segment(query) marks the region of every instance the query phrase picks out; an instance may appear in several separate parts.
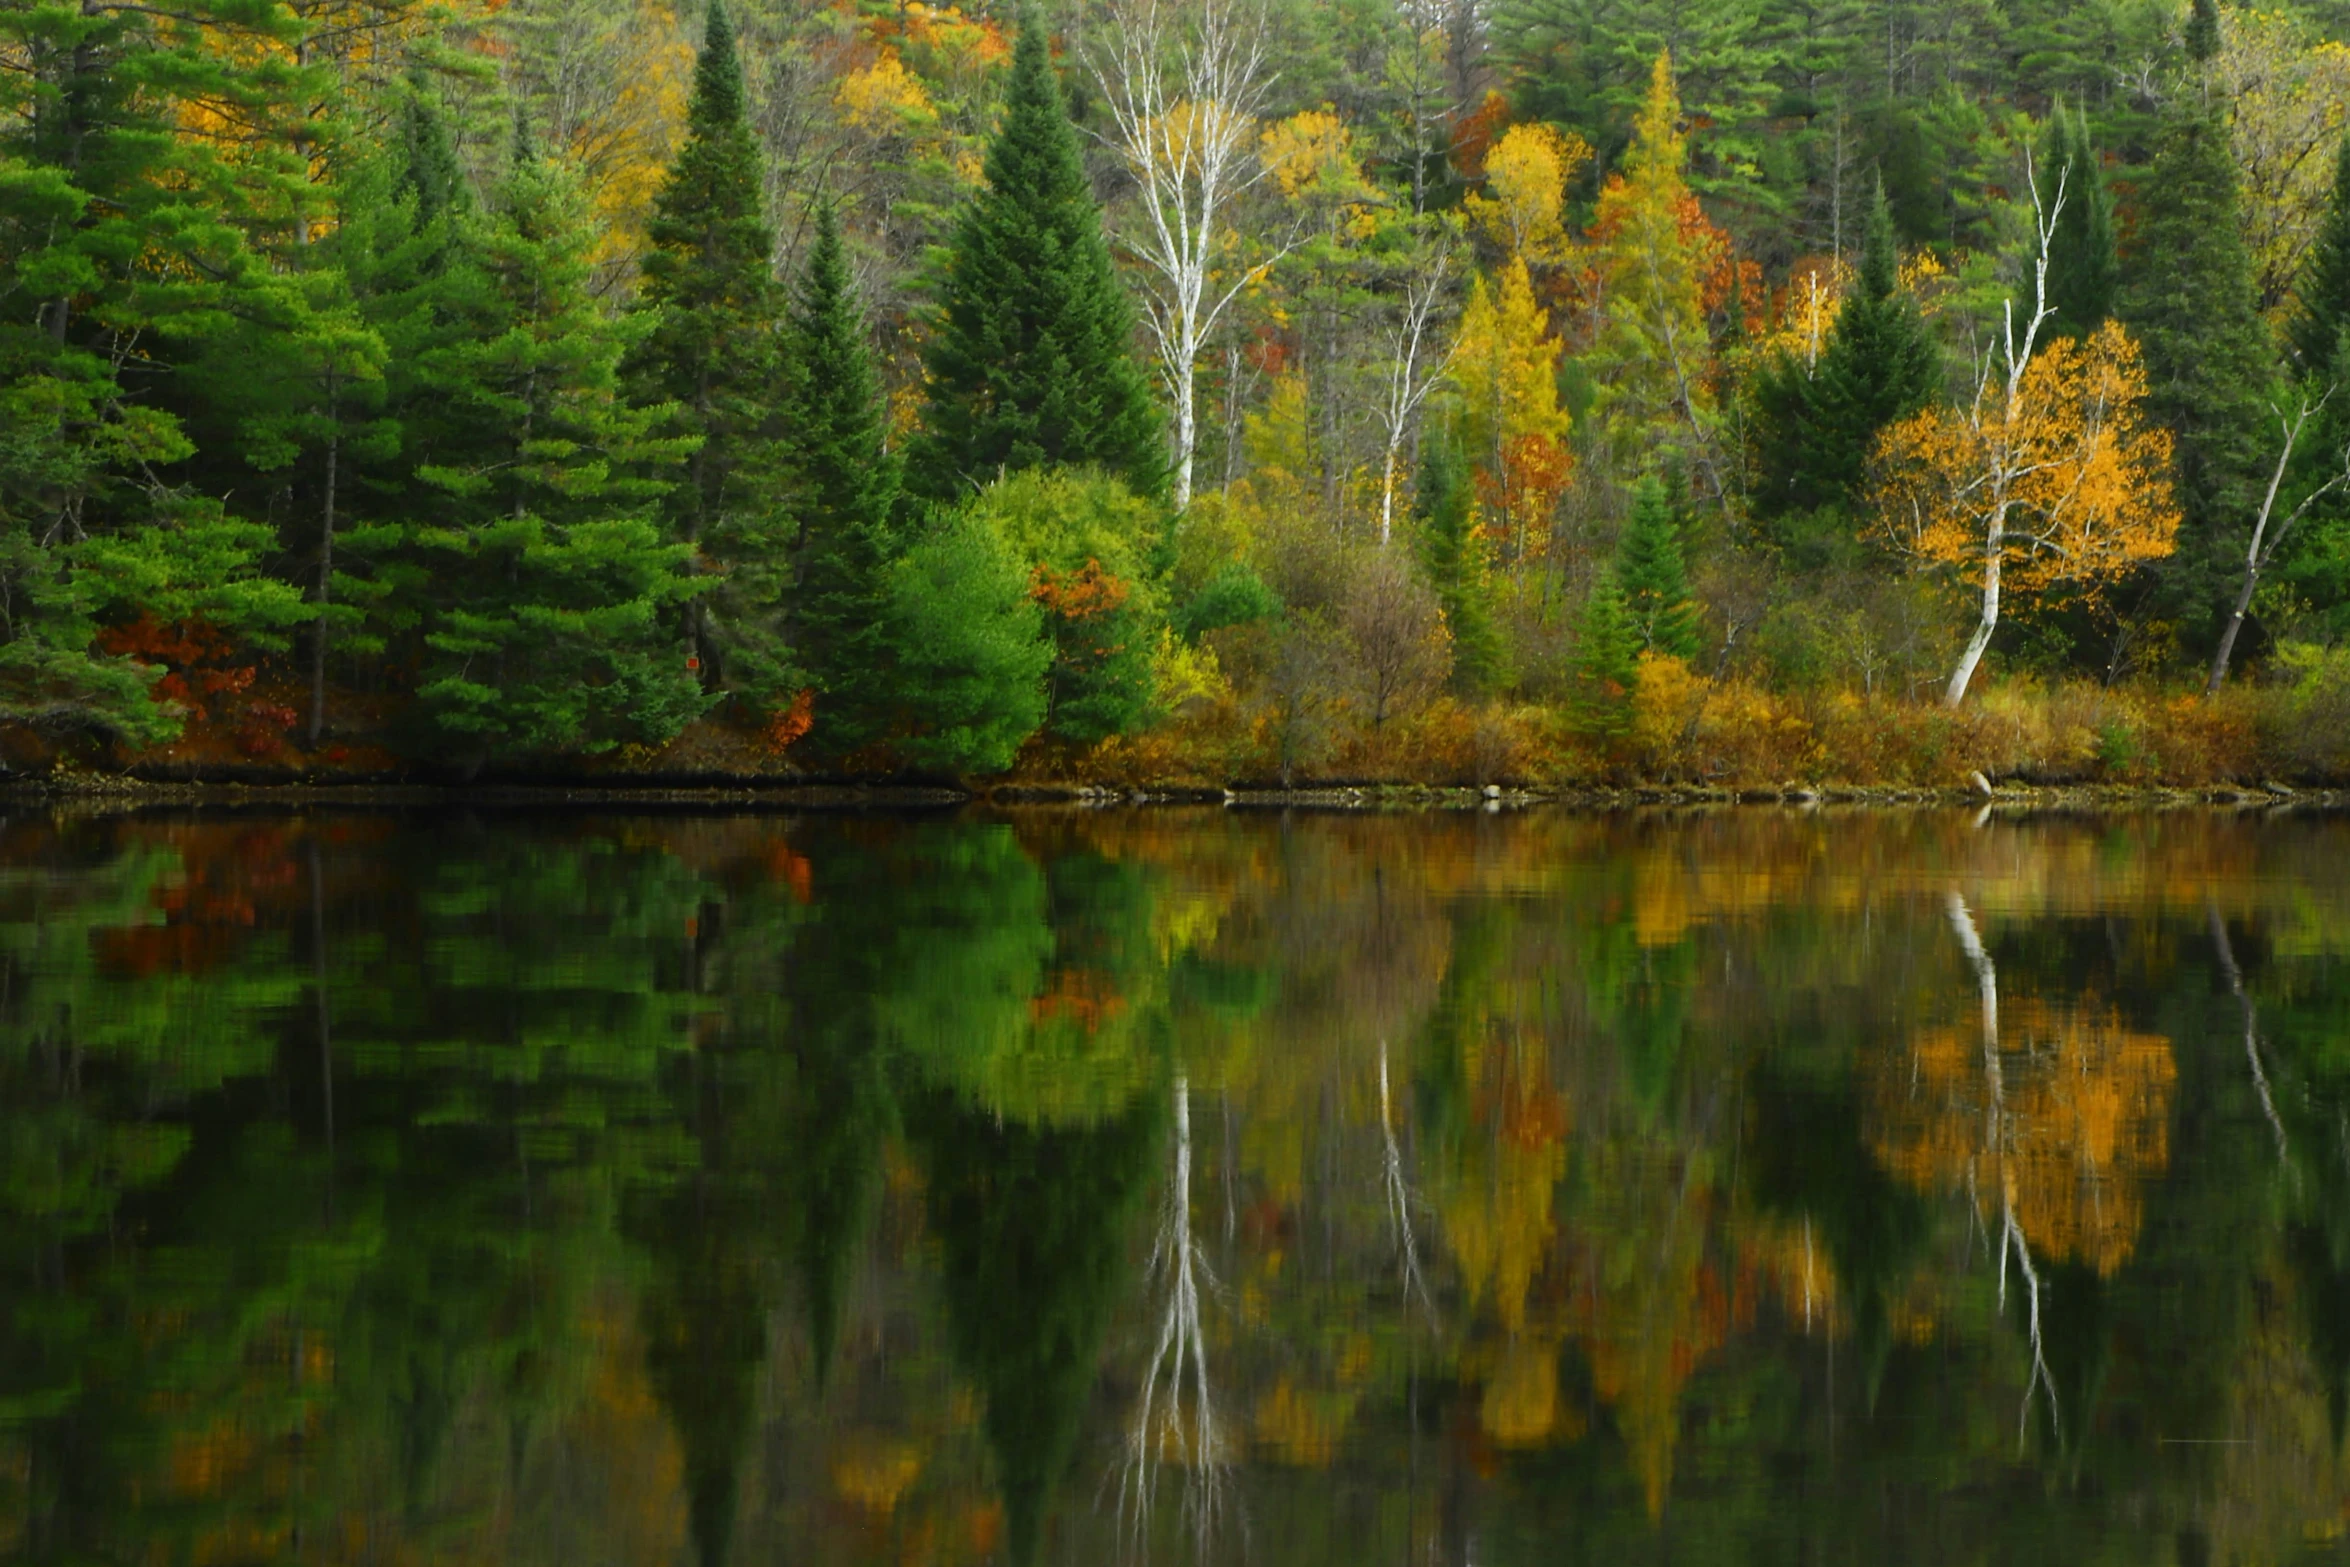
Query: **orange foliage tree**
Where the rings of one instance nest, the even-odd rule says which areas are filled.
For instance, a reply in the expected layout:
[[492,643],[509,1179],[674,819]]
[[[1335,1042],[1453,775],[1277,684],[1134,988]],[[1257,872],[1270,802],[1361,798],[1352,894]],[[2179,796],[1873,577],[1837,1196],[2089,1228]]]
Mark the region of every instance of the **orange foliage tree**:
[[1514,253],[1500,270],[1498,290],[1477,278],[1463,313],[1451,365],[1451,378],[1461,394],[1462,440],[1477,461],[1477,487],[1487,527],[1499,535],[1501,561],[1514,567],[1541,558],[1547,550],[1550,518],[1572,470],[1572,455],[1565,442],[1572,419],[1558,403],[1556,368],[1562,345],[1548,331],[1548,316],[1535,299],[1525,258]]
[[2136,345],[2120,325],[2109,321],[2084,341],[2060,337],[2043,345],[2039,336],[2052,311],[2047,299],[2048,245],[2065,198],[2062,182],[2044,210],[2034,183],[2037,247],[2034,310],[2019,337],[2011,308],[1997,353],[1985,357],[1968,404],[1928,410],[1883,432],[1875,452],[1877,522],[1887,539],[1921,562],[1954,566],[1980,585],[1980,617],[1945,690],[1946,705],[1959,706],[1998,623],[2004,590],[2033,591],[2063,581],[2092,591],[2138,564],[2169,554],[2180,518],[2169,483],[2170,435],[2144,420],[2146,380]]

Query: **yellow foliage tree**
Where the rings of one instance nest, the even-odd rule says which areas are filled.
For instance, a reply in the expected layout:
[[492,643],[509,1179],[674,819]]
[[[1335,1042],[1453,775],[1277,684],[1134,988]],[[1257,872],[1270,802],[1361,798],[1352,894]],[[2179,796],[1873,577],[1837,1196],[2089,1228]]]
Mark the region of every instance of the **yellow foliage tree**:
[[1618,448],[1628,452],[1663,440],[1681,447],[1721,504],[1727,504],[1716,455],[1715,414],[1708,386],[1710,344],[1705,323],[1707,285],[1727,253],[1726,238],[1706,220],[1686,179],[1688,149],[1670,51],[1659,54],[1622,168],[1602,189],[1594,218],[1589,283],[1595,319],[1592,354],[1600,408]]
[[1548,313],[1536,302],[1525,257],[1513,254],[1500,270],[1498,291],[1482,277],[1476,279],[1462,317],[1449,375],[1460,393],[1463,441],[1476,460],[1479,496],[1505,566],[1539,559],[1548,548],[1550,516],[1571,472],[1571,456],[1565,444],[1572,418],[1558,403],[1556,375],[1562,344],[1549,333]]
[[1471,193],[1464,202],[1473,219],[1507,251],[1533,264],[1557,263],[1565,258],[1569,244],[1562,221],[1566,184],[1591,156],[1591,147],[1580,137],[1544,124],[1521,124],[1510,127],[1491,148],[1485,161],[1486,193]]
[[2263,311],[2273,315],[2286,305],[2331,193],[2333,160],[2329,156],[2350,120],[2350,45],[2312,37],[2307,23],[2274,10],[2244,9],[2231,14],[2220,53],[2212,63],[2212,96],[2226,111],[2242,184],[2242,208]]
[[908,70],[896,52],[883,52],[870,66],[844,74],[835,84],[834,101],[842,120],[852,127],[876,135],[902,134],[934,125],[937,113],[921,80]]
[[1376,199],[1377,193],[1363,174],[1350,127],[1327,106],[1300,112],[1267,126],[1259,136],[1258,156],[1287,200],[1311,206],[1341,208]]
[[2011,329],[2002,365],[1988,360],[1969,404],[1928,410],[1883,432],[1877,447],[1876,514],[1884,535],[1918,561],[1956,567],[1980,588],[1980,617],[1945,690],[1946,704],[1959,706],[2000,619],[2004,591],[2033,591],[2061,581],[2092,590],[2137,564],[2169,554],[2179,521],[2169,482],[2170,436],[2144,420],[2145,376],[2136,346],[2118,323],[2108,322],[2084,342],[2064,338],[2036,347],[2043,307],[2017,344]]

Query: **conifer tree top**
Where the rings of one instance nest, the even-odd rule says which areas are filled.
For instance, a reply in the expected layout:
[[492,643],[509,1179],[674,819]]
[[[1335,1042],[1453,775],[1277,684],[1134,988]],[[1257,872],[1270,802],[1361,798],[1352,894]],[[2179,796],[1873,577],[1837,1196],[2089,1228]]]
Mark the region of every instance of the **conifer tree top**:
[[1895,244],[1890,207],[1880,173],[1875,183],[1874,194],[1866,222],[1859,281],[1867,297],[1879,300],[1890,298],[1899,286],[1898,252]]
[[2218,56],[2222,43],[2222,30],[2216,0],[2193,0],[2185,31],[2185,48],[2190,59],[2200,64],[2207,63]]
[[1004,116],[984,165],[989,190],[1058,202],[1090,195],[1051,61],[1045,30],[1032,11],[1022,10]]
[[2305,263],[2297,291],[2299,304],[2291,328],[2291,343],[2304,373],[2318,375],[2330,370],[2345,333],[2350,331],[2350,132],[2345,132],[2339,150],[2333,195],[2311,251]]
[[1052,70],[1046,32],[1031,13],[1019,33],[1005,113],[988,152],[985,186],[963,210],[940,292],[939,332],[926,351],[932,383],[924,430],[909,454],[916,489],[936,499],[948,499],[1005,472],[1046,465],[1097,465],[1150,495],[1163,490],[1165,455],[1142,371],[1132,357],[1133,315],[1112,265],[1101,222]]
[[704,41],[697,59],[689,121],[696,131],[706,131],[710,125],[737,123],[744,118],[746,96],[734,31],[723,0],[709,0]]

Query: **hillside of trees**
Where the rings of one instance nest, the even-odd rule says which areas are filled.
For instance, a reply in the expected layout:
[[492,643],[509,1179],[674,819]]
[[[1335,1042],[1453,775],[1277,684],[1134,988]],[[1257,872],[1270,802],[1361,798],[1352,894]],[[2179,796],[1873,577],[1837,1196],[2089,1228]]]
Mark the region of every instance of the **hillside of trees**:
[[0,13],[0,747],[13,768],[69,761],[459,776],[568,769],[1230,781],[1315,778],[1952,781],[1968,772],[2124,780],[2342,776],[2350,746],[2350,4],[2149,0],[1113,0],[1007,8],[763,0],[87,0]]

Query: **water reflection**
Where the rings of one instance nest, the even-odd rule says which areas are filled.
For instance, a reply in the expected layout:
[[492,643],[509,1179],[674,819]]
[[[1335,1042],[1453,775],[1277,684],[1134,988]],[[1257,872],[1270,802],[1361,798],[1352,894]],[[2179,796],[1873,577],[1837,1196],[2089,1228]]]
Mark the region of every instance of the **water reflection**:
[[0,1552],[22,1561],[978,1562],[2256,1561],[2343,1556],[2350,1509],[2350,822],[2181,815],[2101,822],[1738,813],[1667,820],[1277,818],[1158,812],[947,820],[376,816],[44,819],[0,825]]

